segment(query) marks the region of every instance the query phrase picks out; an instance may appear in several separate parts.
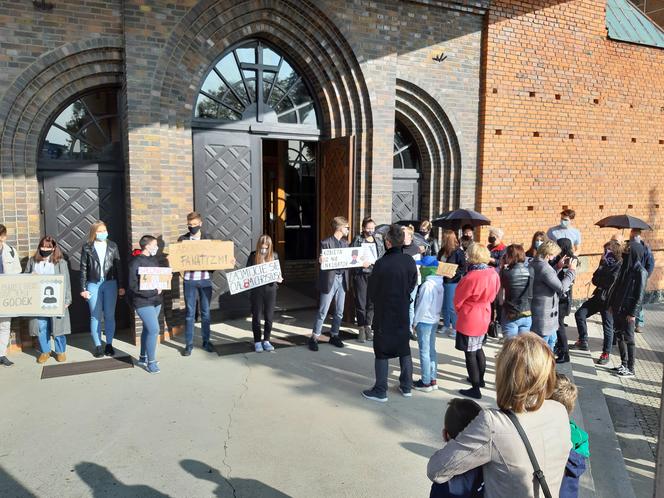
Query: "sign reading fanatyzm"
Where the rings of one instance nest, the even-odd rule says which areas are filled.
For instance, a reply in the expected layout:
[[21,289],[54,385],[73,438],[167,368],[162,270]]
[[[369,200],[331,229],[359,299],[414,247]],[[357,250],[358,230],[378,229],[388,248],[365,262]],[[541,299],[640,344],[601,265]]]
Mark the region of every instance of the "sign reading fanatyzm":
[[218,270],[232,269],[234,266],[234,247],[232,241],[206,240],[200,240],[196,241],[184,241],[169,245],[168,250],[168,255],[169,265],[174,272],[191,271]]
[[58,275],[19,274],[21,275],[0,275],[0,317],[57,316],[64,316],[64,275]]
[[230,294],[236,294],[281,280],[281,268],[278,260],[251,266],[231,272],[226,273],[227,282],[229,286]]

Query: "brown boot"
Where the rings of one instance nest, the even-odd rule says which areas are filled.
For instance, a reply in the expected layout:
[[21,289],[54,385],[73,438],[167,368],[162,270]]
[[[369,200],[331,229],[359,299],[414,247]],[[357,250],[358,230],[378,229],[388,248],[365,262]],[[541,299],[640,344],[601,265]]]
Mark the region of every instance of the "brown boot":
[[366,327],[365,326],[361,326],[359,327],[358,336],[358,342],[361,343],[365,343],[366,341],[366,335],[365,331]]
[[50,353],[41,353],[37,360],[37,363],[42,364],[46,362],[49,358],[50,357]]
[[373,339],[373,333],[371,327],[372,326],[366,326],[365,329],[366,340],[368,341],[372,341]]
[[56,353],[56,361],[59,362],[65,362],[66,360],[66,354],[64,353]]

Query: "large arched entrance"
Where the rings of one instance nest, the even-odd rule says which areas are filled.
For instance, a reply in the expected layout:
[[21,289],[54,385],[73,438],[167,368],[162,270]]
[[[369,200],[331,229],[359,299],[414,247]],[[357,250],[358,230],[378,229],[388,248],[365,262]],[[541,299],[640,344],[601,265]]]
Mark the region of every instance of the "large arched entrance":
[[[194,207],[204,216],[207,229],[214,238],[234,241],[237,264],[243,267],[261,232],[271,235],[281,259],[286,282],[314,281],[319,238],[327,229],[329,219],[340,214],[350,217],[352,212],[353,142],[351,136],[321,142],[320,110],[313,88],[287,54],[262,39],[250,39],[230,48],[211,67],[204,79],[197,97],[192,121],[194,156]],[[246,300],[225,295],[227,288],[222,271],[214,276],[214,304],[225,312],[244,312]]]

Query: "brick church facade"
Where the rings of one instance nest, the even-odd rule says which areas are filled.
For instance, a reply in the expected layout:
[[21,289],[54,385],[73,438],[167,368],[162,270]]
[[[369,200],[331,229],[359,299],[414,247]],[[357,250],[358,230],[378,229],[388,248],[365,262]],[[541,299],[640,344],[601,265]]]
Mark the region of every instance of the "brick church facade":
[[[589,275],[610,232],[592,225],[603,216],[628,212],[648,221],[656,230],[644,235],[655,251],[658,266],[648,285],[654,297],[663,286],[660,174],[664,167],[664,48],[608,38],[606,0],[382,0],[241,0],[116,1],[56,0],[35,3],[0,0],[0,221],[10,229],[9,241],[26,258],[46,231],[62,241],[76,273],[78,252],[89,223],[100,216],[126,252],[145,232],[161,236],[166,247],[184,231],[186,214],[194,208],[204,214],[208,228],[216,237],[234,241],[240,266],[262,232],[273,234],[290,280],[313,279],[318,240],[327,230],[331,216],[347,214],[355,230],[366,214],[383,224],[396,219],[426,219],[458,207],[476,208],[506,231],[505,241],[528,243],[533,232],[555,225],[562,207],[574,207],[583,237],[584,271],[577,285],[579,299],[590,293]],[[219,308],[243,307],[225,296],[222,276],[216,288]],[[167,322],[177,325],[177,284]]]

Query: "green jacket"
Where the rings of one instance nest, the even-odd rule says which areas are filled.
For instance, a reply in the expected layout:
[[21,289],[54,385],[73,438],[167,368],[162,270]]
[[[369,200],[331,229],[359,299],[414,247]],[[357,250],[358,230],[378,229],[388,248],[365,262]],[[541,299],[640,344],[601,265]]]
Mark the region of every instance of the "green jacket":
[[573,449],[584,457],[588,458],[590,457],[589,444],[589,439],[588,434],[576,425],[574,421],[570,419],[570,426],[571,440],[573,445]]

